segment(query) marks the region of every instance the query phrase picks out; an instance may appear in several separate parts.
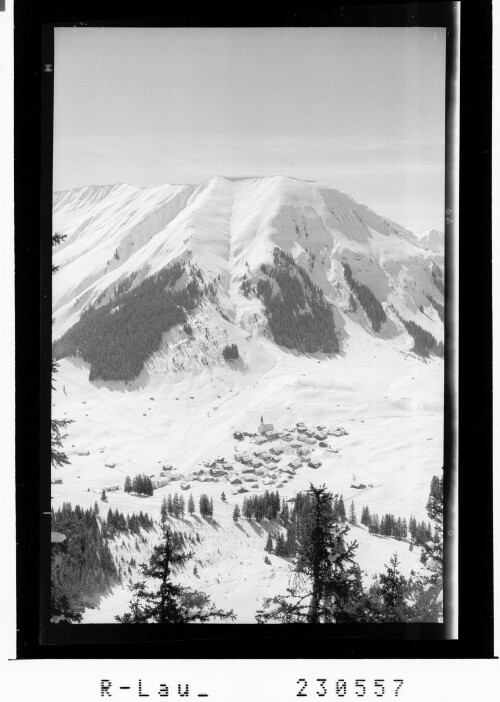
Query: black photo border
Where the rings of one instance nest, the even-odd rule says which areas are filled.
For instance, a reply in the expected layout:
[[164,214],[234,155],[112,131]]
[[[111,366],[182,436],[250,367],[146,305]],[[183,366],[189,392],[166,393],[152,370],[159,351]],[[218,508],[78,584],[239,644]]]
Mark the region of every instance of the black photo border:
[[[459,422],[458,437],[459,523],[462,535],[459,544],[458,640],[444,638],[444,625],[429,624],[371,625],[194,625],[168,628],[168,638],[159,626],[115,625],[49,625],[46,587],[49,581],[49,518],[42,512],[50,509],[50,417],[52,173],[53,26],[238,26],[445,26],[447,30],[447,65],[458,37],[451,2],[321,4],[228,13],[220,13],[214,8],[190,15],[170,12],[165,4],[67,0],[16,0],[14,6],[15,108],[16,417],[17,644],[17,658],[489,658],[493,653],[492,365],[491,278],[491,2],[461,2],[460,57],[460,240],[462,247],[458,276],[475,287],[459,298]],[[447,381],[445,395],[445,456],[453,461],[454,431],[452,423],[453,389]],[[446,197],[449,202],[455,194],[452,174],[447,172]],[[446,270],[447,300],[453,293],[453,271]],[[476,485],[481,487],[481,504],[470,504]],[[477,536],[470,545],[467,525],[472,518]],[[446,229],[447,254],[457,245]],[[447,340],[456,322],[447,315]],[[447,102],[454,100],[447,80]],[[447,166],[451,156],[447,130]],[[450,357],[445,359],[449,381]],[[474,257],[467,255],[472,242]]]

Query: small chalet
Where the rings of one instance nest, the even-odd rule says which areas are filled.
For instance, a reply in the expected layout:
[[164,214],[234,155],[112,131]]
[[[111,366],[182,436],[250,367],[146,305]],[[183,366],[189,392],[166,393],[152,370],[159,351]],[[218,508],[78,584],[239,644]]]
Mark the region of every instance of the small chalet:
[[266,436],[268,440],[272,440],[276,439],[280,437],[280,433],[277,431],[272,429],[265,432],[265,436]]
[[154,483],[154,485],[156,488],[160,488],[166,486],[171,481],[167,478],[159,478],[161,479],[157,479]]

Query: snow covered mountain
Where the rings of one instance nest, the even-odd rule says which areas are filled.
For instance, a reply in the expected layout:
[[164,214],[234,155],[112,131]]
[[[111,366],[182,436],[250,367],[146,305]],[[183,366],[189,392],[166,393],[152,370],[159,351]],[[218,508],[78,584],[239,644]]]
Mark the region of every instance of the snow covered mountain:
[[[217,328],[237,342],[242,333],[265,333],[269,309],[256,287],[263,274],[262,265],[273,265],[275,248],[290,256],[295,264],[306,272],[313,286],[317,286],[330,308],[341,340],[345,314],[351,316],[357,324],[388,339],[408,333],[403,321],[414,322],[442,342],[442,325],[438,310],[443,301],[442,258],[435,255],[437,231],[423,240],[338,191],[323,184],[280,177],[233,180],[216,177],[201,185],[139,188],[129,184],[95,186],[54,194],[54,230],[68,238],[54,252],[54,263],[60,268],[54,278],[54,339],[60,338],[80,317],[83,311],[108,305],[110,314],[117,309],[110,304],[124,288],[132,290],[174,263],[201,272],[205,284],[213,286],[211,321],[218,315]],[[373,304],[381,303],[380,313],[383,324],[374,326],[367,306],[352,301],[353,283],[368,288]],[[189,273],[175,287],[188,284]],[[221,321],[231,322],[233,335]],[[352,274],[346,281],[346,263]],[[192,344],[200,340],[195,332]]]
[[420,237],[420,243],[424,248],[441,255],[444,255],[444,233],[435,229],[431,229],[422,233]]
[[[145,511],[158,521],[162,498],[177,491],[198,501],[202,493],[213,498],[217,527],[191,516],[171,522],[197,540],[198,577],[187,570],[178,576],[187,584],[201,585],[219,606],[235,607],[239,621],[250,622],[263,597],[284,591],[289,577],[289,562],[274,555],[270,566],[263,563],[267,530],[252,523],[234,524],[231,511],[245,496],[276,489],[286,501],[311,484],[324,484],[360,514],[365,505],[372,512],[425,521],[430,479],[441,471],[443,457],[443,373],[444,257],[432,245],[327,185],[282,177],[235,179],[216,177],[204,184],[140,188],[132,185],[94,186],[54,194],[53,230],[67,237],[54,251],[54,264],[59,267],[53,278],[54,351],[60,360],[52,401],[54,417],[71,419],[64,445],[70,464],[54,471],[52,495],[55,510],[65,502],[91,508],[106,488],[107,508],[127,513]],[[359,524],[351,535],[360,542],[359,561],[367,584],[397,550],[407,576],[420,569],[419,550],[407,542],[375,535]],[[120,587],[99,608],[88,613],[84,621],[104,622],[125,611],[130,593]],[[258,424],[262,415],[282,436],[265,446],[281,450],[267,461],[256,457]],[[125,479],[146,472],[158,486],[150,498],[124,492]],[[132,562],[126,537],[112,548],[118,562]],[[241,458],[246,451],[262,464],[249,476],[249,467]],[[139,563],[147,559],[151,544],[146,538],[135,554]],[[299,423],[304,423],[313,437],[302,446]],[[238,358],[224,359],[224,349],[236,345]],[[311,451],[299,459],[297,445]],[[313,435],[329,434],[321,443]]]

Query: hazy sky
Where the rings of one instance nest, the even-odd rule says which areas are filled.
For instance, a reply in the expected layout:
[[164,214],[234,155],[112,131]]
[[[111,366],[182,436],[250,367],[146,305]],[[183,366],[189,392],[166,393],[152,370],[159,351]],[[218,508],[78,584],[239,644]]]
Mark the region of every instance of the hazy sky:
[[445,71],[445,29],[437,28],[185,29],[55,28],[54,190],[127,181],[139,185],[202,182],[215,175],[236,176],[286,175],[329,183],[418,234],[429,227],[443,228],[444,188]]

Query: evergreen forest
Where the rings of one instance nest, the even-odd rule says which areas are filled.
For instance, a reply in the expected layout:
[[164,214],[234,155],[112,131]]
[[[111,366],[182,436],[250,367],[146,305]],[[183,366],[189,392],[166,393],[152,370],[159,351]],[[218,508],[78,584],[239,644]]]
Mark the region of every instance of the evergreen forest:
[[295,349],[301,353],[312,353],[317,352],[336,353],[340,350],[331,306],[324,297],[323,291],[313,283],[305,270],[294,261],[293,257],[276,247],[273,252],[273,265],[261,264],[261,271],[267,277],[259,278],[256,288],[256,294],[263,302],[270,330],[276,343],[287,348]]
[[138,377],[146,360],[159,349],[163,334],[176,325],[187,324],[189,312],[197,306],[203,293],[201,271],[191,266],[191,279],[182,290],[173,288],[186,270],[184,263],[175,263],[143,281],[131,290],[127,282],[115,289],[110,301],[100,306],[89,306],[82,314],[78,322],[69,329],[53,346],[54,357],[58,359],[68,356],[78,356],[91,365],[89,379],[116,380],[128,381]]
[[[351,267],[347,263],[343,263],[345,278],[351,290],[356,296],[359,302],[363,308],[371,323],[372,327],[375,332],[379,332],[383,323],[386,321],[387,317],[382,305],[380,302],[369,288],[355,280],[353,276]],[[353,301],[351,296],[350,307],[354,311],[358,308]]]

